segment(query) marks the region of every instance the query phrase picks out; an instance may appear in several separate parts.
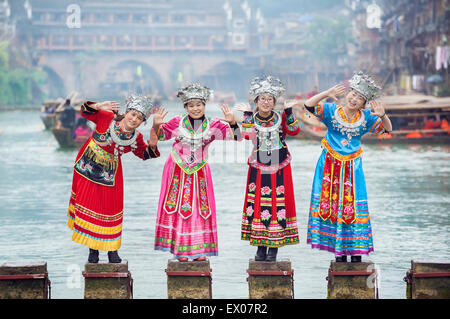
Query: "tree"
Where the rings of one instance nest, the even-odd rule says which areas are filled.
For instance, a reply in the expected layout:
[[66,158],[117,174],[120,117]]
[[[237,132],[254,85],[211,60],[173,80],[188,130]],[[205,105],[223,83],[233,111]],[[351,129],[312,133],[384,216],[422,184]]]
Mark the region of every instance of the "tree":
[[310,56],[321,60],[325,60],[336,55],[336,54],[345,52],[347,44],[353,42],[352,27],[350,20],[345,16],[326,17],[320,16],[315,16],[313,20],[308,24],[307,29],[308,36],[305,42],[305,47],[308,51]]
[[33,102],[33,96],[32,92],[34,83],[38,86],[44,81],[44,74],[42,71],[35,69],[20,68],[10,69],[10,56],[8,51],[9,43],[4,41],[0,43],[0,105],[16,105],[14,106],[29,104]]

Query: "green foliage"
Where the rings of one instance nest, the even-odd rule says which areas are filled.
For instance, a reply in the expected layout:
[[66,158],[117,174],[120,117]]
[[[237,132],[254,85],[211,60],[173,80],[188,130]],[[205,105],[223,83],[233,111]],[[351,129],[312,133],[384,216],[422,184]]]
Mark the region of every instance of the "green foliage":
[[0,42],[0,70],[2,70],[2,71],[8,67],[9,63],[9,55],[7,50],[8,46],[8,42],[4,41]]
[[304,49],[308,54],[312,60],[325,60],[336,57],[336,53],[342,53],[346,51],[347,44],[353,42],[352,29],[352,18],[350,14],[345,0],[284,0],[280,1],[268,0],[249,0],[249,4],[254,8],[259,8],[263,13],[266,18],[279,18],[282,13],[295,13],[306,18],[303,26],[306,37],[304,44]]
[[32,70],[24,68],[20,68],[10,69],[9,64],[9,60],[10,58],[8,50],[8,42],[0,42],[0,105],[23,105],[32,103],[33,98],[32,93],[33,83],[42,84],[45,80],[43,72],[38,70]]
[[351,21],[345,16],[336,16],[332,18],[320,16],[314,16],[314,20],[309,23],[307,27],[308,38],[305,43],[305,46],[312,57],[318,58],[320,60],[324,60],[337,53],[343,53],[346,49],[346,44],[352,42],[353,38],[351,28]]

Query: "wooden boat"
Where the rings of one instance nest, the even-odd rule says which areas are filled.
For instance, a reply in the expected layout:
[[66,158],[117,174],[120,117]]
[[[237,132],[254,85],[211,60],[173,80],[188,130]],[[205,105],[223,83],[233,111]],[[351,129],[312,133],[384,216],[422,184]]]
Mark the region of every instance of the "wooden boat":
[[[450,143],[450,130],[448,124],[450,121],[450,98],[441,98],[432,96],[420,95],[410,95],[408,96],[386,96],[380,99],[385,107],[386,112],[390,117],[393,127],[393,131],[387,134],[383,134],[377,137],[371,134],[366,134],[362,139],[363,143],[400,143],[413,144],[436,143],[445,144]],[[316,140],[320,140],[326,135],[326,129],[324,125],[302,107],[295,109],[296,115],[301,125],[301,133],[297,138],[307,138]],[[431,122],[431,117],[437,120]],[[432,125],[427,125],[430,123],[435,123]]]
[[[90,136],[90,135],[74,138],[72,129],[61,127],[58,123],[58,119],[64,110],[65,98],[63,101],[61,98],[62,103],[57,106],[55,113],[55,121],[54,125],[50,128],[54,136],[54,137],[62,148],[80,148],[84,143]],[[80,113],[81,105],[85,101],[79,98],[76,98],[76,91],[75,94],[71,93],[68,98],[72,99],[71,100],[71,104],[75,110],[76,115],[75,120],[75,124],[80,117],[81,117]],[[161,96],[157,95],[157,92],[150,96],[158,107],[161,103]],[[95,127],[95,124],[88,121],[88,125],[92,131]]]
[[[79,136],[74,137],[74,133],[73,129],[69,128],[62,127],[58,125],[51,128],[52,134],[53,132],[54,137],[62,149],[63,148],[80,148],[86,141],[91,135],[93,130],[95,129],[95,124],[89,121],[88,120],[87,124],[90,130],[87,135]],[[79,114],[79,109],[75,119],[82,118]],[[73,108],[77,109],[81,108],[78,106]]]
[[[58,99],[61,103],[59,104],[54,112],[54,125],[50,128],[54,136],[60,147],[65,148],[80,148],[89,137],[89,136],[74,138],[74,134],[72,129],[61,126],[58,120],[65,108],[64,106],[66,99]],[[77,97],[77,93],[72,92],[67,98],[71,99],[71,104],[75,111],[75,124],[81,116],[80,114],[81,106],[84,101]]]
[[72,105],[80,105],[83,101],[77,97],[79,93],[72,91],[66,98],[60,97],[56,99],[44,101],[41,107],[41,112],[40,117],[46,129],[50,129],[57,126],[59,116],[64,109],[66,99],[70,99]]
[[77,148],[79,149],[89,137],[82,141],[77,141],[74,139],[72,130],[68,128],[62,128],[53,127],[51,130],[54,136],[61,148]]
[[49,100],[44,102],[41,107],[41,112],[40,117],[44,125],[46,130],[50,129],[55,126],[56,126],[56,116],[55,111],[58,107],[63,102],[62,98],[60,98],[56,100]]

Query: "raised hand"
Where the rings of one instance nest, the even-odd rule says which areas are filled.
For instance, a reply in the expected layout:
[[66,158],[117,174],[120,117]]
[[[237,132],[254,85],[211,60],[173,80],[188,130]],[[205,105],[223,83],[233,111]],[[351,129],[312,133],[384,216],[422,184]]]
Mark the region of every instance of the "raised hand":
[[102,110],[108,112],[113,112],[117,114],[120,109],[120,103],[113,101],[107,101],[103,102],[97,103],[96,102],[95,107],[98,110]]
[[153,126],[150,130],[150,137],[148,141],[147,142],[150,147],[151,147],[154,151],[158,142],[158,137],[155,129]]
[[232,107],[231,109],[228,105],[223,104],[225,105],[221,105],[221,109],[225,117],[225,118],[221,120],[223,120],[227,122],[232,125],[234,125],[236,122],[235,117],[232,111]]
[[237,104],[236,104],[234,108],[238,111],[241,112],[247,112],[252,111],[251,106],[247,103],[239,103]]
[[153,114],[153,127],[158,128],[160,128],[158,127],[166,122],[164,122],[164,118],[168,113],[168,111],[162,107],[160,107],[156,109]]
[[340,101],[339,100],[338,97],[344,95],[346,90],[346,88],[342,85],[339,84],[331,88],[327,91],[327,97],[331,98],[336,102]]
[[301,104],[301,102],[297,100],[286,100],[284,103],[284,109],[291,108],[291,107],[300,106]]
[[376,100],[371,100],[369,103],[371,107],[371,114],[379,117],[383,117],[385,114],[385,110],[382,103]]

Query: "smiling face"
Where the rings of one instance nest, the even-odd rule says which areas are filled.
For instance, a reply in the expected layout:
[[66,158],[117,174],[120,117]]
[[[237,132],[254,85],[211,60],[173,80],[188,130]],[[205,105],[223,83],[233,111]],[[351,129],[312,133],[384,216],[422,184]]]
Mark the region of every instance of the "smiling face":
[[130,131],[134,130],[140,126],[145,119],[144,115],[140,112],[136,110],[131,109],[125,113],[124,117],[122,121],[123,125],[123,128],[128,131]]
[[356,111],[361,109],[365,107],[366,103],[365,99],[361,94],[356,91],[352,89],[347,93],[347,94],[345,98],[346,102],[346,107],[351,111]]
[[265,114],[270,113],[273,109],[275,105],[275,100],[273,96],[269,94],[265,93],[258,96],[255,102],[258,109],[260,113]]
[[205,113],[205,104],[202,100],[198,99],[193,99],[188,101],[185,105],[185,107],[187,111],[189,116],[193,119],[200,119]]

